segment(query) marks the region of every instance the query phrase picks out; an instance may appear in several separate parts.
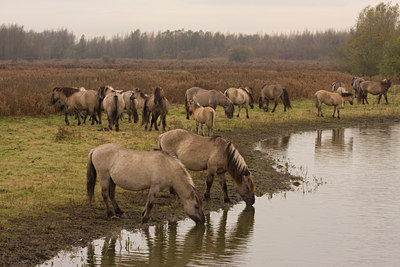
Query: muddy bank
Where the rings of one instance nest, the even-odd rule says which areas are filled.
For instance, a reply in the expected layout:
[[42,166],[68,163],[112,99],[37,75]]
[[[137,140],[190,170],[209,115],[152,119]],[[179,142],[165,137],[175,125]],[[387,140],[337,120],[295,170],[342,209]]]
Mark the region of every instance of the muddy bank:
[[[0,229],[1,234],[0,247],[0,266],[31,266],[42,262],[57,254],[58,250],[67,249],[72,246],[84,246],[93,239],[98,238],[114,230],[124,228],[130,230],[140,227],[141,214],[146,198],[146,192],[135,193],[125,192],[119,196],[118,200],[126,214],[125,218],[110,221],[105,215],[105,210],[101,202],[91,206],[85,203],[72,203],[68,206],[58,207],[53,212],[39,216],[19,218],[13,222],[13,227],[8,229]],[[342,121],[332,120],[332,122],[318,123],[302,123],[267,125],[255,123],[251,130],[237,129],[233,131],[219,132],[215,133],[229,139],[243,155],[253,175],[256,186],[256,195],[260,195],[286,189],[296,177],[292,177],[287,174],[276,172],[272,167],[274,162],[270,159],[253,150],[255,143],[263,139],[271,138],[288,135],[294,132],[342,127],[353,127],[375,123],[389,123],[400,120],[395,117],[376,118],[372,119],[365,117]],[[156,197],[154,208],[151,213],[150,224],[157,224],[167,220],[178,220],[186,217],[180,204],[171,197],[166,191]],[[205,212],[218,209],[224,206],[222,195],[217,182],[212,186],[211,199],[205,203]],[[200,193],[205,192],[205,182],[202,178],[203,174],[195,173],[193,177]],[[241,200],[235,191],[235,187],[228,177],[228,190],[233,204]],[[99,185],[96,185],[96,197],[100,199]]]

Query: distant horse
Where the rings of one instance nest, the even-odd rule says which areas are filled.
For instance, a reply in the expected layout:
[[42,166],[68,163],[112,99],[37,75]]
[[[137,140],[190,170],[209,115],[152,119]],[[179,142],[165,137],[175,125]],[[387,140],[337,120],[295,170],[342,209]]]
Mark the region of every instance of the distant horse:
[[359,104],[361,100],[360,87],[360,83],[364,82],[365,80],[364,78],[358,77],[354,77],[352,78],[352,82],[351,84],[355,92],[355,96],[357,97],[357,101]]
[[[162,151],[137,151],[126,148],[119,144],[104,144],[94,148],[89,153],[87,167],[87,192],[90,203],[94,195],[94,189],[97,175],[99,177],[102,188],[101,192],[107,211],[108,218],[117,215],[122,215],[123,211],[119,207],[115,199],[115,187],[117,185],[127,190],[139,191],[149,189],[148,197],[145,208],[142,213],[142,223],[148,222],[149,218],[155,196],[162,189],[172,187],[180,199],[188,216],[197,223],[205,223],[205,217],[202,210],[202,200],[195,191],[194,184],[191,177],[179,160]],[[114,209],[112,210],[107,202],[109,197]]]
[[373,95],[379,95],[377,104],[378,103],[379,105],[382,95],[384,95],[386,102],[386,104],[388,104],[387,95],[388,89],[390,88],[391,84],[391,80],[389,79],[383,79],[383,80],[379,82],[369,81],[365,81],[360,83],[360,94],[362,98],[362,104],[364,104],[364,99],[367,104],[369,104],[367,98],[368,93],[372,94]]
[[[278,103],[278,99],[280,98],[284,106],[284,110],[286,113],[286,108],[292,108],[288,93],[286,89],[280,85],[268,85],[264,84],[262,88],[260,93],[259,102],[259,109],[263,108],[263,109],[266,113],[269,109],[269,100],[273,100],[275,104],[274,109],[273,107],[272,112],[274,112]],[[263,107],[264,101],[266,101],[266,108]]]
[[107,113],[109,129],[112,130],[112,126],[115,126],[115,130],[119,132],[119,119],[124,109],[125,105],[122,95],[114,90],[111,86],[102,86],[99,90],[99,95],[101,100],[102,106],[106,113]]
[[228,118],[232,118],[234,111],[234,105],[231,100],[224,95],[224,94],[217,90],[209,90],[197,87],[193,87],[187,90],[186,89],[185,98],[186,117],[188,120],[190,115],[189,104],[188,106],[190,100],[194,100],[204,107],[209,106],[216,110],[216,106],[219,105],[224,108],[225,114]]
[[148,97],[148,95],[143,93],[139,88],[134,88],[130,97],[130,99],[134,101],[136,108],[142,112],[142,121],[141,125],[145,124],[144,123],[143,118],[143,111],[146,100]]
[[335,92],[337,92],[337,89],[340,87],[345,88],[345,84],[341,82],[333,82],[331,86],[332,87],[332,91]]
[[324,117],[322,112],[321,107],[323,103],[329,106],[333,106],[334,107],[332,116],[334,119],[336,110],[337,110],[337,115],[338,119],[340,119],[339,110],[344,108],[344,104],[346,100],[347,101],[352,105],[353,105],[353,94],[349,92],[331,92],[323,90],[320,90],[315,93],[315,101],[316,107],[318,110],[318,116]]
[[134,123],[137,123],[138,120],[137,105],[134,100],[131,100],[130,98],[133,92],[134,91],[123,91],[121,94],[124,101],[124,111],[125,109],[128,115],[128,121],[131,122],[132,122],[132,115],[134,119]]
[[239,117],[241,107],[245,108],[246,112],[246,117],[249,118],[248,114],[248,110],[247,106],[249,105],[252,110],[254,107],[254,99],[253,95],[252,88],[248,87],[241,87],[239,88],[229,88],[225,90],[224,95],[230,99],[233,103],[234,105],[238,105],[238,112],[237,117]]
[[[68,114],[72,113],[74,110],[77,115],[81,112],[85,112],[91,116],[92,120],[92,126],[95,122],[97,123],[101,123],[101,115],[100,111],[98,95],[96,91],[92,90],[87,90],[83,87],[79,88],[69,87],[54,87],[51,98],[51,104],[58,103],[66,107],[65,120],[66,124],[69,125]],[[81,123],[80,116],[77,116],[78,120],[78,125],[82,124]],[[95,117],[98,112],[99,120]]]
[[198,136],[199,134],[199,125],[201,124],[202,133],[203,137],[205,135],[204,130],[204,124],[206,124],[208,131],[208,136],[212,136],[213,129],[215,121],[215,111],[213,108],[209,107],[203,107],[199,104],[198,103],[193,101],[194,100],[190,100],[189,103],[189,108],[192,113],[193,111],[193,115],[196,123],[196,129]]
[[229,173],[236,184],[238,192],[247,205],[253,205],[255,201],[254,193],[255,187],[249,170],[243,158],[231,143],[222,137],[205,137],[194,134],[182,129],[175,129],[162,134],[158,137],[158,147],[164,151],[178,158],[184,164],[186,168],[192,171],[198,171],[207,170],[207,189],[205,195],[206,200],[210,198],[210,190],[215,176],[218,175],[220,184],[224,193],[224,202],[229,202],[230,200],[228,196],[225,176],[225,172]]
[[151,131],[154,123],[155,130],[159,130],[157,126],[157,120],[160,116],[162,123],[163,131],[167,130],[166,129],[166,115],[168,114],[169,106],[169,102],[164,95],[165,94],[163,89],[159,87],[154,89],[153,94],[148,97],[145,102],[142,114],[142,124],[145,123],[145,130],[147,130],[150,117],[150,113],[152,117],[149,131]]

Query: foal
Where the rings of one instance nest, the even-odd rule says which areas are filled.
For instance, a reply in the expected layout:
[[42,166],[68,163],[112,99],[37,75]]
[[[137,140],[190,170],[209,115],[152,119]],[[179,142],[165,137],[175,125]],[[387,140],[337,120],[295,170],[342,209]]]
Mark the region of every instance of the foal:
[[332,116],[334,119],[336,110],[337,110],[337,115],[338,119],[340,119],[339,110],[344,108],[344,102],[347,101],[352,105],[353,105],[353,94],[349,92],[344,92],[344,88],[340,87],[339,89],[338,87],[338,92],[331,92],[323,90],[320,90],[315,93],[315,101],[316,107],[318,110],[318,116],[324,117],[322,112],[321,107],[323,103],[329,106],[333,106],[334,107]]
[[206,124],[208,131],[208,136],[212,136],[212,133],[215,121],[215,111],[213,108],[209,107],[202,107],[199,103],[195,102],[191,99],[189,102],[189,109],[192,113],[193,111],[194,118],[196,122],[196,130],[198,135],[199,133],[199,124],[201,124],[202,132],[203,137],[205,135],[204,130],[204,124]]

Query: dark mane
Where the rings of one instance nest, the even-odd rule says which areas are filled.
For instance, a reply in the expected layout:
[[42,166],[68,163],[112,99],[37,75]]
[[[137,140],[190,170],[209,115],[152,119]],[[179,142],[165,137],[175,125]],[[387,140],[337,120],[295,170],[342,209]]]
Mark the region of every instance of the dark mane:
[[350,92],[345,92],[341,93],[342,98],[343,97],[352,96],[354,95]]
[[79,88],[67,87],[57,87],[52,90],[55,91],[62,92],[66,97],[70,97],[71,95],[80,91],[80,89]]
[[162,89],[160,87],[156,87],[154,91],[154,104],[158,104],[156,103],[161,102],[162,96],[163,98],[162,93]]
[[228,144],[225,150],[227,157],[227,161],[228,171],[237,183],[240,184],[244,181],[243,180],[242,176],[244,175],[246,176],[250,174],[249,170],[243,158],[240,154],[230,142],[228,142]]
[[253,94],[247,89],[243,87],[240,87],[241,90],[245,91],[252,101],[254,102]]

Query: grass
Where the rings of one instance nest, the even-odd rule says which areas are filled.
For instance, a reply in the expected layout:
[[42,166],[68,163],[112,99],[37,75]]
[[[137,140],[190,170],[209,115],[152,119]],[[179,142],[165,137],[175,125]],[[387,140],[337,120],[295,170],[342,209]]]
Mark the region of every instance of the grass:
[[[78,127],[73,119],[70,126],[65,126],[62,113],[46,117],[0,117],[0,228],[10,227],[9,221],[25,215],[52,213],[59,206],[65,206],[71,204],[86,205],[86,169],[87,157],[89,150],[101,144],[112,142],[118,143],[133,149],[142,150],[151,150],[157,146],[157,138],[160,132],[155,131],[145,132],[143,127],[139,124],[128,123],[126,118],[120,125],[120,132],[110,131],[104,131],[102,126],[82,125]],[[283,105],[279,104],[275,113],[266,113],[256,107],[249,111],[250,119],[245,119],[245,113],[242,109],[240,118],[235,117],[230,120],[225,117],[222,108],[217,108],[216,130],[220,133],[234,133],[237,128],[251,132],[254,126],[265,127],[265,133],[258,139],[266,139],[274,129],[299,125],[305,125],[324,124],[341,126],[356,118],[364,120],[375,118],[400,118],[400,95],[389,95],[390,105],[377,105],[374,99],[370,97],[370,105],[362,105],[356,104],[352,106],[346,103],[345,109],[341,113],[341,120],[331,118],[332,108],[324,106],[325,118],[317,117],[316,109],[312,100],[298,100],[292,101],[293,109],[283,113]],[[167,119],[168,129],[183,128],[195,132],[195,124],[193,120],[186,120],[183,104],[172,104]],[[96,189],[96,205],[102,206],[101,198]],[[124,190],[118,189],[117,194],[124,194]]]

